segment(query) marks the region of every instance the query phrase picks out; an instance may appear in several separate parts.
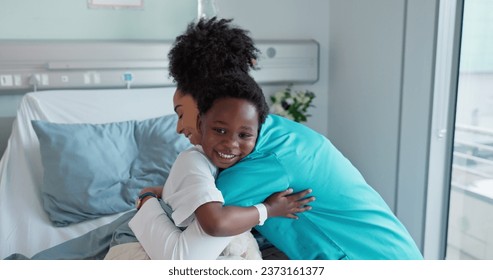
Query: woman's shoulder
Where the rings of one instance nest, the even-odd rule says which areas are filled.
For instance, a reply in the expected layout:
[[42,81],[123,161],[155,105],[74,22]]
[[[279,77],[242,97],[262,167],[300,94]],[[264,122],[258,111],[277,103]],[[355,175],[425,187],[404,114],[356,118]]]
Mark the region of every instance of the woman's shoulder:
[[298,123],[277,115],[269,115],[262,127],[257,143],[256,150],[265,153],[277,153],[279,150],[292,149],[303,147],[309,150],[313,149],[329,140],[323,135],[303,124]]

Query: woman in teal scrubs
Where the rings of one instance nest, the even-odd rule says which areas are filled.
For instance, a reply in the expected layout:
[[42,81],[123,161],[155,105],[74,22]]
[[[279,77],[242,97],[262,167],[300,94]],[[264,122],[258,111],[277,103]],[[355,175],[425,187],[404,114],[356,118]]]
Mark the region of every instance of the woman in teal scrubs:
[[[275,115],[270,115],[262,127],[254,152],[235,165],[221,172],[216,182],[224,197],[227,205],[250,206],[264,201],[270,194],[292,187],[296,193],[310,187],[316,200],[311,203],[312,210],[299,214],[299,219],[271,218],[264,225],[255,227],[267,239],[291,259],[422,259],[422,255],[407,230],[392,212],[380,195],[368,184],[357,169],[337,149],[326,137],[303,125]],[[255,63],[258,51],[246,31],[232,25],[230,20],[219,20],[214,19],[207,21],[203,20],[196,24],[191,24],[183,35],[179,36],[169,54],[170,66],[170,74],[178,84],[175,98],[187,98],[191,105],[182,109],[176,131],[192,138],[196,131],[196,100],[201,97],[193,92],[200,92],[200,84],[218,74],[234,71],[248,72]]]

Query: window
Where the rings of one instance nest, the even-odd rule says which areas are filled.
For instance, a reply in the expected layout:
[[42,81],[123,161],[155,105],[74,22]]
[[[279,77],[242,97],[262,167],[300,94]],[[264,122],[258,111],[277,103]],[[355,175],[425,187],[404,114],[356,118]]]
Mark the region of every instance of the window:
[[446,259],[493,259],[493,1],[487,0],[464,0],[459,74],[458,83],[454,140],[447,237]]

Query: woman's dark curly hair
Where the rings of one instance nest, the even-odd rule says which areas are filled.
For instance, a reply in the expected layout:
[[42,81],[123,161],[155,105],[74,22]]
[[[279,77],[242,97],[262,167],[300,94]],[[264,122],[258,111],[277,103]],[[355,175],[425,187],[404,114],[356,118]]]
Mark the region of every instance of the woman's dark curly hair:
[[186,93],[193,94],[195,88],[213,76],[236,71],[241,71],[248,73],[251,67],[253,68],[255,61],[258,57],[259,51],[254,45],[253,39],[248,36],[249,32],[231,24],[232,19],[218,19],[215,17],[211,19],[202,19],[198,22],[189,24],[185,33],[177,37],[168,55],[169,63],[169,74],[177,84],[178,88]]
[[197,96],[197,105],[200,115],[207,113],[211,108],[216,100],[224,98],[236,98],[245,100],[254,105],[257,111],[259,120],[259,129],[264,122],[269,112],[269,108],[261,88],[249,74],[242,71],[238,71],[213,77],[208,82],[203,84],[201,88],[196,90]]

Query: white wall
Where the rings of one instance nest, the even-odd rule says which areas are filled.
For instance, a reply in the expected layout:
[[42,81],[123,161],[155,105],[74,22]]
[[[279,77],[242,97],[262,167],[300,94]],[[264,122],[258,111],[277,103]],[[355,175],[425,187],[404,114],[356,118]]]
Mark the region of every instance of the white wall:
[[329,137],[341,150],[362,172],[369,183],[380,192],[391,208],[395,210],[396,178],[398,147],[399,119],[401,95],[403,47],[405,15],[405,1],[387,0],[362,1],[357,0],[332,0],[330,8],[330,35],[329,118]]
[[420,0],[374,0],[370,1],[352,0],[330,0],[330,15],[329,101],[328,112],[329,137],[363,174],[367,180],[383,197],[406,226],[417,243],[422,248],[423,242],[429,147],[435,48],[436,37],[437,5],[438,1]]

